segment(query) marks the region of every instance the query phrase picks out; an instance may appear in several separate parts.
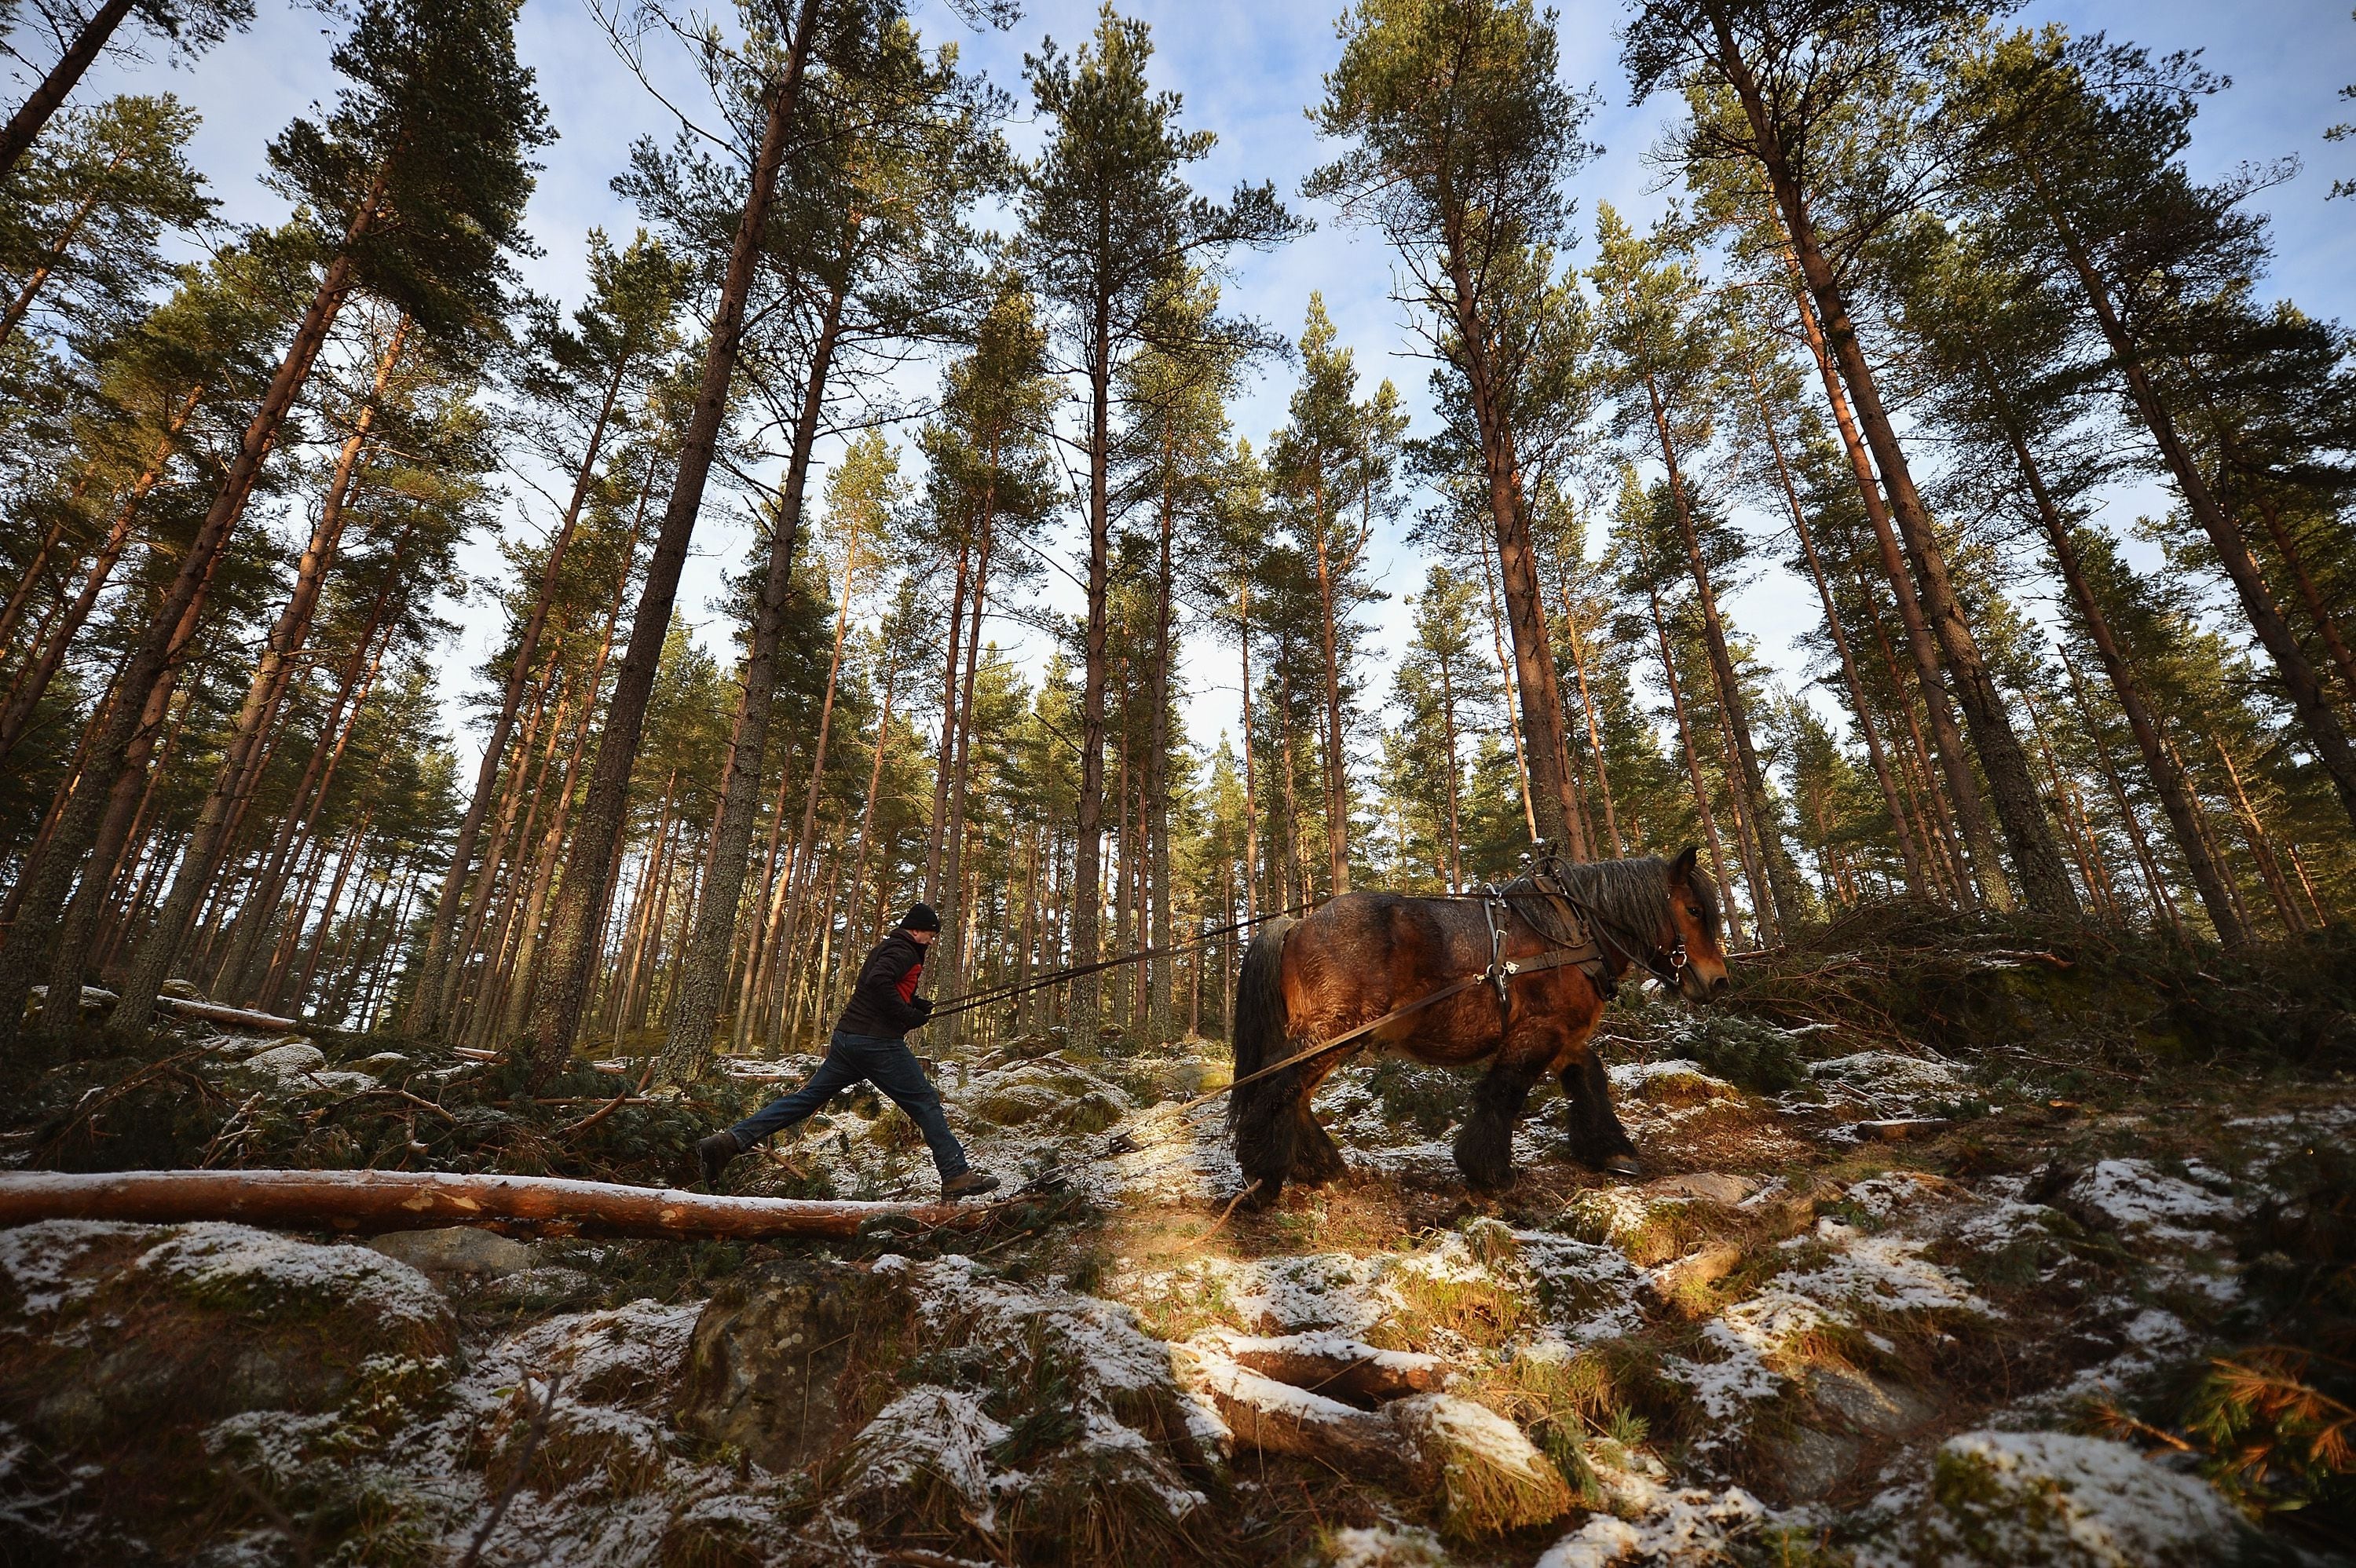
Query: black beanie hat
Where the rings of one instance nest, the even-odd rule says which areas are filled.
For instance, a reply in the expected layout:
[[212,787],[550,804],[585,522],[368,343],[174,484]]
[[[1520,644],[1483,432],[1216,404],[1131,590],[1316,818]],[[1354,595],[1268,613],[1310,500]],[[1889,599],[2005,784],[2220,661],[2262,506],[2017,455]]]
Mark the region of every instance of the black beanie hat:
[[903,930],[937,932],[940,928],[940,918],[931,906],[920,901],[911,907],[899,923]]

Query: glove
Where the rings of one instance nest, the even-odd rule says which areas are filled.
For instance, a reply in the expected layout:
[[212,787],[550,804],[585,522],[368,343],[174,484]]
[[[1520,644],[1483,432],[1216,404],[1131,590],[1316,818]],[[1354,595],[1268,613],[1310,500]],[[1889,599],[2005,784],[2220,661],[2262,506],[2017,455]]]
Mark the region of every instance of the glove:
[[928,997],[916,997],[911,998],[911,1005],[917,1008],[926,1018],[929,1018],[935,1008],[935,999]]

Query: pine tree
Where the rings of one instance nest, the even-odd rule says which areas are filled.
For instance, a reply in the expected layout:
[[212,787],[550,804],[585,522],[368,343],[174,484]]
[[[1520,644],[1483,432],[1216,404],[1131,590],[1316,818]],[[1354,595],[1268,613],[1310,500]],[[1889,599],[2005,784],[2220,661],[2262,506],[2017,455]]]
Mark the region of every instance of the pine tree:
[[[111,46],[123,23],[135,16],[141,27],[170,40],[177,56],[189,59],[252,20],[252,0],[102,0],[95,10],[82,16],[77,5],[45,18],[62,39],[70,16],[70,37],[33,91],[0,128],[0,179],[12,174],[98,57]],[[22,59],[25,56],[12,45],[10,53]],[[13,5],[5,20],[15,23]]]
[[[1074,963],[1092,963],[1098,952],[1100,911],[1092,891],[1101,880],[1111,525],[1112,401],[1118,368],[1146,339],[1171,283],[1189,267],[1213,279],[1233,248],[1278,244],[1296,228],[1268,187],[1240,187],[1224,205],[1195,195],[1183,181],[1183,166],[1209,155],[1212,133],[1178,128],[1179,100],[1151,91],[1144,70],[1152,51],[1145,24],[1119,17],[1107,4],[1091,46],[1069,59],[1049,43],[1024,62],[1038,112],[1049,127],[1046,147],[1023,176],[1020,252],[1047,315],[1063,368],[1086,383],[1087,404],[1082,438],[1088,459],[1085,508],[1089,536],[1079,741],[1082,771],[1069,932]],[[1074,982],[1071,1019],[1084,1035],[1095,1028],[1098,981],[1088,976]]]
[[1355,400],[1356,372],[1350,349],[1334,347],[1335,335],[1321,296],[1312,293],[1300,346],[1304,375],[1290,402],[1290,423],[1271,437],[1267,460],[1274,490],[1282,498],[1303,560],[1313,565],[1319,612],[1319,648],[1322,657],[1323,761],[1329,886],[1336,895],[1350,891],[1350,788],[1348,696],[1355,684],[1347,667],[1360,634],[1353,624],[1358,607],[1382,597],[1359,577],[1377,524],[1397,512],[1392,479],[1406,423],[1396,391],[1387,380],[1365,403]]
[[[521,1049],[536,1078],[557,1072],[571,1051],[588,998],[614,868],[613,846],[627,807],[630,776],[690,542],[721,435],[743,342],[744,325],[779,173],[795,124],[805,72],[818,44],[820,0],[802,0],[788,36],[756,37],[757,55],[723,80],[736,99],[759,104],[761,131],[749,158],[744,205],[722,270],[693,403],[589,778],[573,852],[566,860],[534,1008],[534,1038]],[[848,31],[869,20],[863,14],[849,18]]]
[[[1637,99],[1700,72],[1730,94],[1736,113],[1696,115],[1677,155],[1692,164],[1731,161],[1762,173],[1875,464],[1984,773],[2026,901],[2046,913],[2072,914],[2078,902],[2017,735],[1963,611],[1933,518],[1920,494],[1860,338],[1841,271],[1846,251],[1870,236],[1863,219],[1829,240],[1824,213],[1841,213],[1841,192],[1826,188],[1844,168],[1863,166],[1875,190],[1888,184],[1872,172],[1905,144],[1903,78],[1956,30],[1965,13],[1948,0],[1893,0],[1863,10],[1816,0],[1649,0],[1623,34],[1623,59]],[[1878,144],[1841,156],[1832,145],[1864,123],[1881,134]]]
[[[146,695],[187,646],[202,595],[261,476],[263,464],[345,302],[361,290],[408,314],[429,336],[477,331],[497,317],[509,282],[506,254],[521,243],[519,216],[533,182],[528,150],[548,134],[530,74],[515,62],[511,9],[499,0],[380,0],[365,7],[332,59],[348,84],[323,123],[297,119],[270,150],[275,176],[319,216],[321,268],[314,296],[233,456],[167,593],[119,680],[120,694],[48,848],[24,873],[18,923],[0,955],[0,1044],[15,1037],[44,938],[51,933],[142,722]],[[86,933],[59,933],[59,968],[80,965]],[[144,1024],[153,999],[125,997],[119,1016],[125,1028]]]
[[1347,219],[1377,226],[1402,257],[1411,298],[1428,314],[1419,327],[1455,381],[1471,417],[1512,637],[1534,823],[1540,837],[1569,845],[1576,815],[1562,715],[1532,537],[1521,434],[1526,422],[1544,417],[1544,379],[1533,375],[1558,294],[1551,286],[1552,248],[1566,237],[1572,208],[1563,182],[1594,153],[1581,136],[1590,106],[1559,81],[1552,13],[1539,14],[1525,0],[1365,0],[1341,22],[1344,50],[1312,115],[1322,133],[1354,144],[1304,184],[1306,194],[1335,201]]

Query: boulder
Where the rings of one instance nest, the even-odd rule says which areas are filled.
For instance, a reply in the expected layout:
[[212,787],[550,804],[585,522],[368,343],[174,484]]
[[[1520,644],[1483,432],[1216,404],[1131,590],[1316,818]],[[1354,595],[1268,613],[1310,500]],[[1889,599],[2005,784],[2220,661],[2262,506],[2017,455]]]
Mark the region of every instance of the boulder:
[[978,1076],[959,1098],[969,1114],[1001,1126],[1041,1125],[1069,1134],[1090,1135],[1109,1126],[1130,1108],[1130,1098],[1122,1090],[1087,1071],[1055,1058],[1041,1058]]
[[0,1233],[0,1415],[59,1448],[102,1447],[132,1436],[160,1443],[155,1428],[187,1429],[247,1411],[326,1412],[385,1366],[453,1369],[458,1349],[452,1309],[423,1276],[408,1265],[357,1244],[321,1245],[223,1222],[163,1227],[47,1221]]
[[897,1365],[915,1310],[903,1275],[830,1260],[799,1260],[759,1266],[727,1280],[706,1305],[692,1332],[674,1414],[680,1428],[708,1442],[733,1446],[766,1468],[782,1475],[802,1467],[834,1447],[847,1414],[837,1389],[846,1374],[875,1364]]
[[2033,1563],[2051,1568],[2190,1568],[2241,1560],[2253,1543],[2252,1532],[2235,1509],[2204,1479],[2163,1469],[2122,1443],[2061,1433],[1976,1431],[1951,1439],[1938,1451],[1920,1526],[1919,1559],[1965,1568]]
[[324,1053],[315,1044],[298,1039],[270,1045],[249,1055],[241,1064],[242,1071],[250,1074],[263,1075],[280,1082],[306,1077],[324,1070],[327,1064]]
[[1482,1539],[1558,1520],[1572,1507],[1572,1494],[1556,1467],[1513,1423],[1478,1403],[1448,1393],[1416,1394],[1387,1406],[1386,1412],[1416,1452],[1420,1471],[1437,1478],[1444,1498],[1447,1532],[1461,1539]]

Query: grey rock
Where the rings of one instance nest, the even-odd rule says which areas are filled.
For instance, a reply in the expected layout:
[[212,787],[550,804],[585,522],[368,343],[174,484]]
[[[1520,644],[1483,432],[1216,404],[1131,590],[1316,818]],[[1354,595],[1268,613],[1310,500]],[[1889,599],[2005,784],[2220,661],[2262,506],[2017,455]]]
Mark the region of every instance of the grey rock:
[[296,1039],[271,1046],[246,1058],[241,1067],[248,1073],[272,1076],[281,1081],[306,1076],[320,1071],[326,1067],[326,1056],[316,1046]]
[[798,1260],[755,1268],[725,1281],[704,1308],[692,1335],[674,1416],[680,1428],[708,1442],[731,1445],[772,1473],[791,1474],[831,1448],[842,1414],[835,1386],[846,1371],[894,1339],[914,1316],[915,1303],[902,1278],[830,1260]]
[[375,1237],[366,1244],[431,1276],[462,1275],[497,1277],[532,1268],[538,1260],[537,1248],[489,1231],[466,1225],[430,1230],[394,1232]]
[[1822,1365],[1812,1373],[1808,1392],[1817,1405],[1864,1435],[1887,1438],[1907,1435],[1929,1422],[1939,1413],[1935,1403],[1903,1385],[1847,1368]]
[[474,1306],[511,1307],[524,1312],[540,1313],[577,1309],[594,1301],[599,1294],[597,1283],[590,1275],[577,1268],[559,1265],[541,1265],[484,1278],[471,1302]]
[[1859,1440],[1804,1426],[1796,1429],[1790,1439],[1778,1446],[1767,1478],[1772,1489],[1780,1489],[1786,1504],[1817,1501],[1832,1494],[1851,1473],[1864,1448]]

